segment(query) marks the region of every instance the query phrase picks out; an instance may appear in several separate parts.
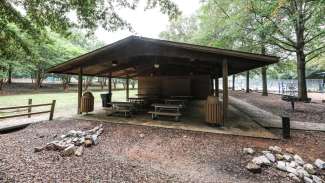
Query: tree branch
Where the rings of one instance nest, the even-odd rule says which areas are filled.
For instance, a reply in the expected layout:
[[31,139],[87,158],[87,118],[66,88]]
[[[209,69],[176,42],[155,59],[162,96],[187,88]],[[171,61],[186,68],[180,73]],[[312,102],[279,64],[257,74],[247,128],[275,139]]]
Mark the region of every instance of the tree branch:
[[325,34],[325,31],[323,31],[321,32],[308,40],[305,41],[305,44],[307,44],[316,38],[324,34]]
[[282,40],[271,35],[270,37],[276,41],[288,46],[293,48],[296,49],[296,46],[286,42]]
[[284,50],[291,52],[295,52],[297,50],[294,50],[287,48],[284,46],[280,44],[275,41],[270,40],[272,41],[272,45],[273,43],[274,45],[279,47]]
[[306,60],[306,64],[307,63],[314,59],[315,58],[319,57],[321,54],[325,53],[325,49],[324,51],[322,51],[314,55]]
[[[325,45],[322,46],[317,48],[305,54],[307,56],[316,52],[325,48]],[[324,51],[325,51],[325,50],[324,49]]]

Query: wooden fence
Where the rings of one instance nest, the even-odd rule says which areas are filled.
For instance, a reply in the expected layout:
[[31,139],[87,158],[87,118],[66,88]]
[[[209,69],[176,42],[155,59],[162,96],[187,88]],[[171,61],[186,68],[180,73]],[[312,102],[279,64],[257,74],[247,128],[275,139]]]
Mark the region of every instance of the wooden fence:
[[[29,118],[33,115],[48,113],[50,113],[49,118],[49,120],[52,120],[53,118],[55,106],[56,100],[54,100],[50,103],[40,104],[32,104],[32,99],[29,99],[28,101],[28,105],[18,106],[8,107],[4,107],[0,108],[0,112],[3,111],[7,110],[20,109],[26,109],[22,111],[27,111],[27,113],[17,114],[12,115],[0,116],[0,120],[3,119],[18,117],[26,116]],[[50,106],[50,110],[42,111],[32,112],[32,108],[38,107],[42,107],[44,106]],[[21,111],[14,111],[10,112],[5,112],[8,113],[12,113],[19,112]]]

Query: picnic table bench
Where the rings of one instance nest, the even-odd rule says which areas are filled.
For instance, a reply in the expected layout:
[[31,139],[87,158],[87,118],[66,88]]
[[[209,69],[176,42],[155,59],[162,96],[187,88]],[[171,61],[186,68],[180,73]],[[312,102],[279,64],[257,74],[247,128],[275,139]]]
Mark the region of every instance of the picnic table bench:
[[148,113],[152,115],[152,119],[156,119],[160,116],[170,116],[175,118],[175,121],[179,121],[179,120],[182,115],[180,112],[180,111],[183,107],[182,105],[164,104],[152,104],[155,110],[153,111],[149,111]]
[[292,111],[296,110],[295,109],[295,102],[299,100],[298,97],[294,96],[287,95],[283,95],[281,99],[284,101],[289,102],[291,103]]

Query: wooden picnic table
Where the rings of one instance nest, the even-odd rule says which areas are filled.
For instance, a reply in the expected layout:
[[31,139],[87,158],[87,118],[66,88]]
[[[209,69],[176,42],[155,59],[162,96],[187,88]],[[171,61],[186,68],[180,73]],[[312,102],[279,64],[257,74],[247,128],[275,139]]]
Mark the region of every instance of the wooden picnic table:
[[112,106],[113,111],[112,111],[113,113],[111,114],[118,113],[123,113],[125,117],[129,117],[131,116],[133,111],[135,111],[135,108],[134,103],[128,102],[110,102],[109,104],[113,105]]
[[182,107],[184,107],[187,101],[188,100],[178,99],[165,99],[165,104],[179,104],[184,106]]
[[182,114],[181,115],[180,111],[183,107],[183,105],[164,104],[161,104],[155,103],[151,105],[154,107],[154,111],[149,111],[150,114],[152,114],[152,119],[156,119],[160,116],[170,116],[175,117],[175,120],[178,121],[179,121],[179,119]]
[[149,98],[145,97],[129,97],[128,100],[129,102],[134,103],[142,103],[147,99]]
[[176,99],[180,99],[187,100],[193,99],[193,96],[171,96],[170,98]]

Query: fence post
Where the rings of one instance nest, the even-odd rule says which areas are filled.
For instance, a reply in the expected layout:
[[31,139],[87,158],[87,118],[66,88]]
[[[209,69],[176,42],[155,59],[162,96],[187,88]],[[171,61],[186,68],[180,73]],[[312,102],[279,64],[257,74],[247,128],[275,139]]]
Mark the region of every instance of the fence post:
[[[28,99],[28,105],[32,105],[32,99]],[[31,113],[32,109],[32,107],[28,107],[28,113]],[[31,115],[28,115],[28,118],[31,118]]]
[[288,117],[282,116],[282,132],[283,138],[287,139],[290,138],[290,118]]
[[53,100],[52,102],[51,109],[50,113],[49,120],[53,120],[54,111],[55,107],[56,100]]

